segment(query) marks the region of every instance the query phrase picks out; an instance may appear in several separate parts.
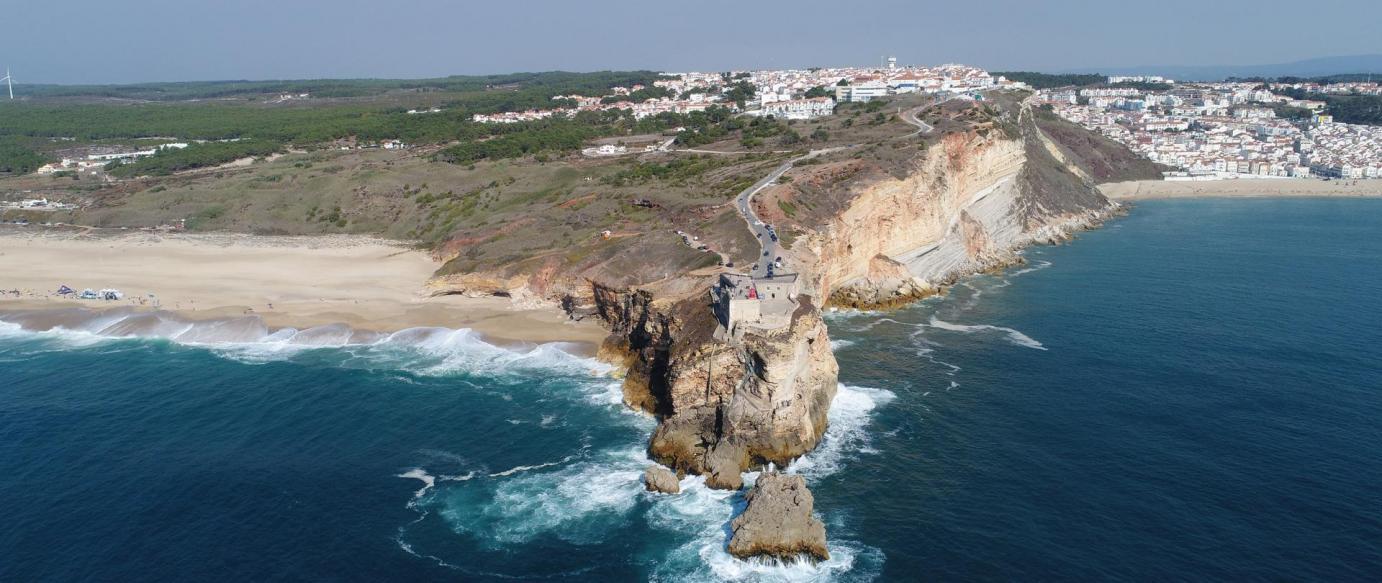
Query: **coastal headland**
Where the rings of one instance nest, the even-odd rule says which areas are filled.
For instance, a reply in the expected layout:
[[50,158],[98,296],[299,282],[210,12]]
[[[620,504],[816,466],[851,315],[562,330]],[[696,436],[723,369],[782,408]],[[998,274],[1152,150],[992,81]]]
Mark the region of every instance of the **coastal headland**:
[[[824,440],[839,373],[820,310],[829,307],[888,308],[939,292],[959,278],[1021,261],[1020,250],[1028,245],[1061,241],[1119,211],[1098,189],[1096,180],[1156,177],[1156,168],[1058,118],[1041,115],[1026,92],[992,91],[980,99],[899,98],[893,113],[857,103],[811,132],[820,139],[795,155],[740,152],[726,139],[722,157],[659,151],[628,167],[584,161],[556,171],[545,165],[496,164],[487,171],[510,175],[463,196],[441,196],[405,185],[387,208],[431,208],[428,217],[456,216],[448,237],[426,252],[406,244],[359,236],[265,236],[137,232],[96,237],[79,230],[24,231],[0,238],[1,288],[18,289],[0,308],[75,307],[94,303],[139,310],[164,309],[192,318],[260,318],[271,327],[338,325],[379,332],[423,325],[468,328],[499,341],[599,343],[601,358],[624,365],[624,402],[660,421],[647,446],[649,458],[677,474],[703,475],[708,488],[743,489],[743,473],[789,466]],[[744,555],[829,557],[813,527],[809,545],[757,535],[738,544]],[[733,310],[713,311],[711,292],[724,274],[746,289]],[[127,295],[117,302],[58,299],[52,293],[64,284],[76,290],[118,288]],[[532,196],[525,181],[565,170],[568,189]],[[698,199],[675,185],[693,179],[736,200]],[[735,533],[766,532],[751,523],[777,515],[771,504],[737,523]],[[790,309],[744,303],[790,299]],[[747,319],[729,316],[747,307]]]
[[[943,291],[963,277],[1022,262],[1025,246],[1061,242],[1124,211],[1118,200],[1160,196],[1293,195],[1299,192],[1376,194],[1372,184],[1314,181],[1160,182],[1161,169],[1122,146],[1044,110],[1027,90],[984,90],[982,95],[898,96],[891,101],[849,102],[820,119],[743,121],[718,109],[681,136],[688,148],[654,147],[624,158],[499,158],[468,151],[339,148],[299,151],[221,172],[120,179],[66,207],[51,207],[48,199],[26,199],[0,240],[0,314],[39,330],[65,325],[77,310],[123,310],[116,336],[184,328],[188,320],[224,321],[228,334],[290,327],[354,344],[356,331],[379,333],[418,327],[469,329],[495,343],[574,342],[623,369],[624,404],[658,419],[646,449],[650,490],[679,493],[687,475],[703,476],[703,487],[737,491],[808,454],[826,438],[839,372],[821,310],[835,307],[888,310]],[[776,484],[795,504],[775,504],[770,480],[733,527],[735,556],[827,560],[831,554],[804,480]],[[119,289],[119,299],[85,301],[56,293],[63,285],[75,291]],[[798,537],[787,537],[771,526],[790,509]],[[196,210],[168,204],[169,199],[213,205]],[[49,177],[18,186],[57,188]]]

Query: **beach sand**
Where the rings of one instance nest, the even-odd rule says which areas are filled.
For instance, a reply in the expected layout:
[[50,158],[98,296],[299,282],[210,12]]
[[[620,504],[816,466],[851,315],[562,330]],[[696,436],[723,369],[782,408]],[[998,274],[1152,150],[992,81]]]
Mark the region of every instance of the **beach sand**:
[[[425,253],[395,242],[356,236],[277,237],[225,234],[168,234],[138,233],[93,237],[73,232],[18,228],[0,231],[0,301],[0,311],[42,308],[154,309],[154,305],[188,319],[205,320],[258,315],[272,328],[345,324],[357,329],[384,332],[423,326],[471,329],[497,343],[558,341],[597,345],[608,333],[593,322],[571,322],[558,308],[517,308],[506,298],[423,297],[421,288],[439,265]],[[78,300],[53,295],[63,284],[76,290],[114,288],[126,294],[122,301]]]
[[1377,197],[1382,196],[1382,180],[1333,180],[1327,181],[1316,179],[1235,179],[1231,180],[1197,181],[1136,181],[1102,184],[1098,187],[1109,198],[1117,200],[1134,200],[1199,197]]

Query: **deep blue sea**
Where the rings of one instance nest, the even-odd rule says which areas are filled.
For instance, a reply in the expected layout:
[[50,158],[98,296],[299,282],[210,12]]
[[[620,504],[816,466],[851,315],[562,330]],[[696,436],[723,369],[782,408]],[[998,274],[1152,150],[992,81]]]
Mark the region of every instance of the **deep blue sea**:
[[108,338],[90,332],[111,324],[97,321],[79,330],[33,333],[0,323],[0,581],[779,580],[1090,581],[1382,581],[1382,200],[1251,199],[1144,202],[1127,217],[1064,246],[1031,249],[1026,266],[966,281],[946,296],[890,313],[836,312],[828,316],[843,382],[824,445],[789,469],[807,476],[829,530],[833,559],[820,565],[771,566],[734,561],[723,551],[725,526],[743,497],[707,490],[692,476],[677,497],[642,493],[643,446],[654,421],[625,409],[607,367],[554,346],[497,348],[464,331],[410,330],[367,345],[296,344],[283,332],[259,342],[188,344],[157,338]]

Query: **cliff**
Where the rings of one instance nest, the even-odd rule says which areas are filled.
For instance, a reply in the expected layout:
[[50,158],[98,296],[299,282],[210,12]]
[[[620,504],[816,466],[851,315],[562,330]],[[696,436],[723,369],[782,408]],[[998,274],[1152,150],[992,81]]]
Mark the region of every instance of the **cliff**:
[[839,212],[811,230],[793,246],[793,252],[814,269],[811,280],[832,305],[866,308],[899,305],[937,292],[957,278],[1021,261],[1016,251],[1031,243],[1061,241],[1076,231],[1096,224],[1118,208],[1098,191],[1090,174],[1038,128],[1032,108],[1024,101],[996,105],[995,121],[987,128],[949,133],[910,163],[910,169],[900,175],[860,172],[861,178],[841,186],[840,196],[848,201]]
[[677,471],[706,475],[712,487],[739,489],[741,471],[771,463],[784,465],[814,448],[824,434],[828,409],[836,391],[838,370],[819,311],[809,297],[802,297],[789,325],[775,330],[751,330],[734,343],[714,339],[717,324],[703,292],[680,300],[656,300],[645,291],[626,292],[597,286],[595,309],[614,331],[601,353],[613,357],[622,356],[628,371],[624,385],[624,398],[629,405],[658,415],[662,421],[649,442],[649,455]]

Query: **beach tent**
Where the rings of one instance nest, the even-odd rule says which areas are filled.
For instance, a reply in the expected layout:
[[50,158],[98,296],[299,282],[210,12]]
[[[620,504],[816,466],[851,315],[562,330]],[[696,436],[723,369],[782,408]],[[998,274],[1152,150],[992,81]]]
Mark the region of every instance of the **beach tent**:
[[87,288],[82,291],[79,296],[80,299],[98,299],[101,297],[93,290]]
[[73,289],[65,285],[61,285],[57,291],[57,295],[70,295],[77,293]]

